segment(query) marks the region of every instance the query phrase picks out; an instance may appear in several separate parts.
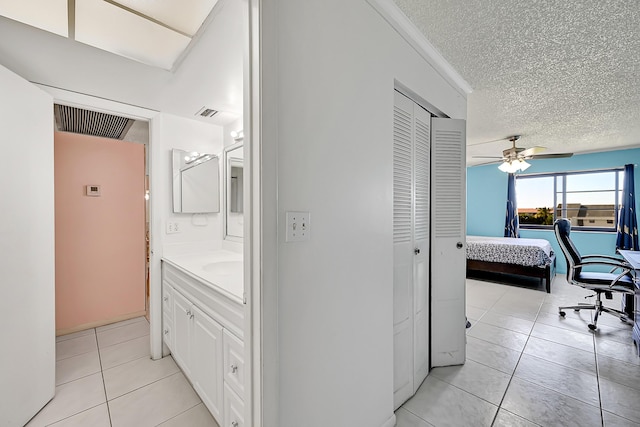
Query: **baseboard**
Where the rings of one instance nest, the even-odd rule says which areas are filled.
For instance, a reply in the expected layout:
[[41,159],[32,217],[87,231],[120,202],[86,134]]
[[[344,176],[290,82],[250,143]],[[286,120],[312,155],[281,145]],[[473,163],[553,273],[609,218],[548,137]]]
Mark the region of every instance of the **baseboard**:
[[394,427],[396,424],[396,418],[395,413],[380,427]]
[[114,323],[131,319],[138,317],[146,316],[148,312],[144,311],[140,311],[138,312],[130,313],[103,320],[97,321],[75,326],[71,328],[56,330],[56,336],[60,336],[69,334]]

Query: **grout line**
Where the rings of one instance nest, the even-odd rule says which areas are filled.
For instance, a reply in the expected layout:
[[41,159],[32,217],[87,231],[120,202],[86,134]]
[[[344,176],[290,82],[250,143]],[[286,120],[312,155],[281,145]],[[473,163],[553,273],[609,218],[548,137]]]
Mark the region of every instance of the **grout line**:
[[[98,354],[100,365],[100,371],[102,379],[103,387],[105,398],[105,402],[109,419],[110,426],[112,426],[113,425],[111,417],[109,402],[107,396],[106,385],[104,377],[104,371],[102,366],[102,362],[100,353],[100,349],[98,347]],[[96,334],[96,342],[97,340],[97,332],[94,328],[94,330]]]
[[[84,355],[91,352],[99,349],[98,343],[96,334],[94,335],[96,347],[93,349],[79,353],[75,354],[59,359],[58,359],[56,355],[56,359],[55,361],[56,363],[60,361],[66,360],[77,356]],[[57,344],[63,343],[64,342],[68,342],[77,339],[90,337],[91,335],[92,334],[88,334],[81,337],[79,337],[69,340],[67,340],[56,343],[56,353],[57,351]]]
[[[106,402],[103,402],[85,409],[79,412],[66,416],[63,418],[54,421],[50,423],[46,424],[46,426],[51,426],[61,422],[93,409],[101,405],[106,404]],[[32,420],[36,417],[34,416],[29,422],[34,421]]]
[[141,359],[150,357],[149,356],[149,354],[145,354],[147,355],[139,356],[134,358],[117,364],[112,366],[110,366],[107,368],[103,368],[103,371],[107,371],[124,365]]
[[[189,411],[202,404],[203,405],[205,404],[201,401],[200,401],[193,406],[174,416],[170,418],[165,420],[158,424],[159,425],[161,425],[169,421],[174,419],[183,414]],[[211,416],[214,420],[217,423],[213,417],[214,416]],[[207,411],[208,413],[208,408]]]
[[[127,395],[144,388],[148,386],[176,375],[181,373],[183,372],[179,369],[178,371],[168,375],[162,378],[157,379],[127,392],[111,399],[108,399],[107,402],[111,402],[115,400],[119,399]],[[193,388],[195,393],[195,389],[191,383],[189,382],[190,386]],[[199,403],[201,403],[202,401],[198,395]]]
[[[498,409],[492,421],[491,425],[493,426],[497,420],[498,414],[502,408],[503,403],[510,386],[515,376],[515,373],[519,365],[524,352],[529,340],[531,337],[531,333],[539,316],[541,309],[544,300],[540,304],[533,323],[534,323],[528,335],[525,343],[521,351],[513,371],[500,401],[498,405]],[[515,414],[528,421],[532,421],[526,418],[519,415],[520,414]]]
[[128,339],[125,340],[120,342],[115,343],[105,346],[101,347],[98,341],[98,349],[105,349],[128,342],[145,337],[150,337],[150,334],[146,334],[141,336]]
[[595,335],[593,338],[594,351],[595,365],[595,370],[598,394],[599,407],[600,411],[600,417],[602,426],[604,426],[604,419],[601,393],[600,378],[598,360],[598,358]]

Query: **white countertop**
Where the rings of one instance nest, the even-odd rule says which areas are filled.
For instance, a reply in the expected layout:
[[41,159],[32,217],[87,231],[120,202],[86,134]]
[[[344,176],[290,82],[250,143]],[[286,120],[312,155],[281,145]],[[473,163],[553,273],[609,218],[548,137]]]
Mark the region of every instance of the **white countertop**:
[[243,278],[243,254],[221,249],[194,253],[164,256],[163,261],[167,262],[177,268],[210,286],[227,296],[241,303],[243,302],[244,285]]

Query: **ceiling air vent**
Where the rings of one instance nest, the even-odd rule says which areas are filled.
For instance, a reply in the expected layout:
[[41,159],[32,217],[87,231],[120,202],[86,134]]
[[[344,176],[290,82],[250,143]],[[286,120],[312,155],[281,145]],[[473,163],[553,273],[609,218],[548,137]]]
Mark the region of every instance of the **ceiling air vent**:
[[203,107],[194,115],[198,116],[208,118],[212,117],[220,112],[211,108]]
[[61,131],[81,134],[122,140],[134,122],[134,120],[127,118],[78,108],[55,104],[54,111],[57,130]]

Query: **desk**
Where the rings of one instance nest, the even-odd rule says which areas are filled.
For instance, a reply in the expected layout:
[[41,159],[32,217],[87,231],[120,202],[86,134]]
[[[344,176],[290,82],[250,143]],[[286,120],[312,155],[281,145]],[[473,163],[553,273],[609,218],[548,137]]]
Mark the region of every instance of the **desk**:
[[634,277],[635,290],[634,301],[633,319],[634,323],[632,334],[633,339],[636,345],[636,349],[640,357],[640,279],[638,276],[638,272],[640,272],[640,251],[622,250],[616,251],[633,267],[632,273]]
[[625,250],[619,249],[617,252],[631,265],[636,272],[640,270],[640,251]]

